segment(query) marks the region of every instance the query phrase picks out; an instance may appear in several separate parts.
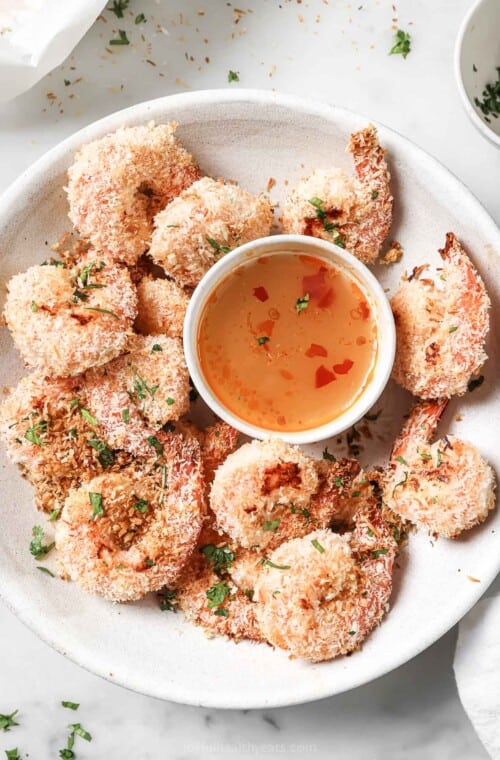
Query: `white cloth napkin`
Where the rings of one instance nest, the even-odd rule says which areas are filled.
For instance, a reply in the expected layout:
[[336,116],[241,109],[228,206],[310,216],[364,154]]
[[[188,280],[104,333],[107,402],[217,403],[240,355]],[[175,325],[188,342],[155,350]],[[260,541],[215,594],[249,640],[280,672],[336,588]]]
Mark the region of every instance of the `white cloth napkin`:
[[0,102],[8,100],[30,88],[40,79],[65,59],[95,20],[106,4],[105,0],[0,0]]
[[460,699],[480,739],[493,760],[500,760],[500,587],[497,580],[496,587],[497,595],[481,600],[461,622],[459,626],[459,633],[454,661],[454,670]]

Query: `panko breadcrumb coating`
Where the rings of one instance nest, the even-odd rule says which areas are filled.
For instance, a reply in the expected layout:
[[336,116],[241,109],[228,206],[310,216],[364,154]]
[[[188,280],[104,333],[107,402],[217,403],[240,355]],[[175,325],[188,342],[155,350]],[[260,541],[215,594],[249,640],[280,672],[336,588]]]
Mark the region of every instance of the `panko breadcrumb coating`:
[[54,379],[46,378],[42,373],[36,372],[30,375],[23,377],[0,407],[0,433],[4,440],[8,455],[13,462],[19,465],[35,489],[35,505],[40,509],[51,512],[62,507],[70,488],[77,488],[83,481],[91,479],[106,470],[116,470],[128,463],[129,459],[123,452],[113,452],[103,439],[101,429],[89,422],[83,394],[81,378]]
[[395,513],[432,533],[449,538],[453,538],[485,520],[491,510],[495,509],[495,477],[492,469],[473,445],[451,435],[430,444],[447,403],[445,399],[437,401],[423,401],[415,407],[394,445],[388,469],[384,479],[384,502]]
[[[204,628],[208,635],[226,635],[237,641],[244,638],[263,641],[256,618],[256,605],[252,601],[252,595],[236,586],[227,572],[234,556],[226,538],[222,538],[210,523],[203,528],[197,547],[183,571],[177,584],[175,600],[189,622]],[[216,565],[218,556],[223,556],[222,566]],[[217,566],[218,574],[213,569]],[[219,551],[218,555],[213,550]]]
[[137,286],[138,306],[138,312],[135,324],[136,331],[143,335],[163,334],[173,338],[182,338],[184,319],[189,301],[189,295],[173,281],[166,279],[154,279],[150,277],[144,277]]
[[137,455],[148,455],[151,451],[151,444],[147,439],[154,435],[163,425],[176,420],[189,409],[189,376],[180,339],[161,335],[137,336],[131,338],[128,345],[128,352],[103,367],[91,370],[85,376],[84,387],[90,410],[102,428],[110,445]]
[[444,263],[438,279],[418,278],[423,268],[414,272],[412,277],[401,283],[391,302],[396,324],[397,346],[393,376],[399,384],[420,398],[431,399],[464,394],[472,376],[478,372],[486,360],[485,341],[489,328],[489,312],[491,304],[482,279],[454,234],[450,232],[446,236],[445,247],[439,251]]
[[258,545],[264,548],[273,538],[273,523],[289,514],[291,504],[299,511],[307,507],[312,496],[317,490],[319,482],[314,460],[304,455],[298,447],[289,445],[276,437],[261,441],[254,441],[244,445],[228,457],[216,472],[210,495],[210,505],[216,516],[218,526],[243,547]]
[[273,212],[268,198],[263,195],[254,196],[236,185],[204,177],[185,190],[154,218],[155,227],[149,252],[154,261],[158,264],[183,287],[195,287],[206,272],[223,254],[238,246],[269,234],[273,220]]
[[376,129],[372,124],[364,129],[352,134],[347,149],[352,155],[357,177],[349,177],[341,169],[316,170],[290,193],[284,206],[283,219],[283,232],[315,236],[344,247],[366,264],[374,263],[388,234],[392,221],[393,200],[389,186],[390,176],[384,152],[378,142]]
[[175,582],[196,544],[203,522],[203,482],[199,445],[194,441],[184,441],[181,436],[163,435],[161,440],[164,452],[153,460],[135,462],[117,473],[106,473],[70,492],[56,528],[56,549],[63,574],[78,583],[84,591],[101,595],[112,601],[128,601],[142,598],[149,592]]
[[151,123],[145,126],[125,127],[83,146],[76,155],[74,162],[68,171],[68,185],[69,217],[82,235],[90,240],[95,247],[109,252],[115,260],[133,265],[149,246],[154,216],[176,196],[199,177],[199,170],[193,158],[180,144],[174,136],[177,125],[173,123],[157,125]]
[[69,376],[81,374],[88,368],[106,363],[125,350],[137,309],[137,299],[135,289],[125,268],[103,262],[97,252],[91,252],[71,270],[64,266],[48,265],[33,266],[26,271],[12,277],[7,286],[8,291],[4,312],[5,319],[17,347],[28,366],[38,369],[48,376]]
[[255,598],[257,602],[257,618],[263,634],[271,644],[287,650],[292,657],[300,657],[315,662],[331,659],[357,649],[386,613],[392,588],[392,574],[396,545],[377,508],[358,511],[354,532],[340,535],[324,530],[315,531],[303,537],[286,542],[272,552],[262,566],[255,587]]

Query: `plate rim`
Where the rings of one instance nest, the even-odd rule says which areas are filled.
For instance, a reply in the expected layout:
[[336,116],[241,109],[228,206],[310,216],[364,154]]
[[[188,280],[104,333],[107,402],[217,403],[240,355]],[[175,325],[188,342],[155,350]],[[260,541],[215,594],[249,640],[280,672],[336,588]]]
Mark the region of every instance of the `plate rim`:
[[[376,125],[380,130],[394,137],[398,143],[445,180],[453,181],[470,203],[478,224],[500,249],[500,230],[479,199],[456,175],[435,157],[396,130],[359,112],[326,102],[288,94],[256,89],[211,89],[168,95],[138,103],[107,115],[83,127],[55,145],[22,172],[0,196],[0,228],[4,227],[5,219],[25,194],[25,190],[43,174],[65,152],[76,149],[85,142],[140,117],[147,121],[149,111],[157,109],[179,108],[200,105],[252,103],[257,106],[264,105],[282,107],[291,111],[335,121],[336,115],[342,120],[363,119]],[[209,699],[197,698],[193,690],[187,690],[178,684],[165,683],[154,691],[139,686],[135,677],[113,677],[102,668],[92,666],[91,651],[87,657],[79,650],[67,651],[63,641],[58,640],[48,626],[37,620],[24,604],[16,605],[15,593],[9,595],[9,584],[0,584],[0,598],[22,623],[53,649],[84,669],[124,688],[163,700],[169,700],[189,705],[229,709],[258,709],[306,703],[348,691],[373,681],[396,669],[420,654],[444,635],[480,600],[500,571],[500,558],[499,554],[496,572],[483,579],[477,595],[468,597],[465,603],[456,607],[453,616],[449,617],[437,636],[434,630],[410,654],[406,651],[389,663],[379,668],[375,677],[372,672],[354,679],[349,687],[336,688],[335,683],[318,683],[314,692],[309,688],[288,697],[264,698],[258,701],[241,694],[236,700],[232,695],[230,703],[214,694]]]

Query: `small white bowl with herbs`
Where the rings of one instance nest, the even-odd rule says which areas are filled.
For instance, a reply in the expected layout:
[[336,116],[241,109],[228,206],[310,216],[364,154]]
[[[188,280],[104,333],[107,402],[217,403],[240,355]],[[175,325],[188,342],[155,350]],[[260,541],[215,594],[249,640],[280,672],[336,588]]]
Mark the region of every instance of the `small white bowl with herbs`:
[[477,0],[470,9],[463,21],[458,34],[455,51],[455,74],[459,91],[466,111],[477,129],[492,142],[500,148],[500,0]]

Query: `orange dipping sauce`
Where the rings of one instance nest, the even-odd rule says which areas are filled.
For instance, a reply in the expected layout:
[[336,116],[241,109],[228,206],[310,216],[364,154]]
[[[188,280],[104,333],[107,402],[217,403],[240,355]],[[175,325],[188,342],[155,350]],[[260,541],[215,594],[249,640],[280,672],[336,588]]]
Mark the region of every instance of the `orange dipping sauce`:
[[303,431],[328,423],[354,404],[370,381],[378,350],[378,330],[368,299],[356,280],[327,261],[317,258],[284,252],[261,257],[237,268],[220,283],[206,304],[199,323],[198,338],[198,355],[205,380],[221,403],[242,420],[271,431]]

